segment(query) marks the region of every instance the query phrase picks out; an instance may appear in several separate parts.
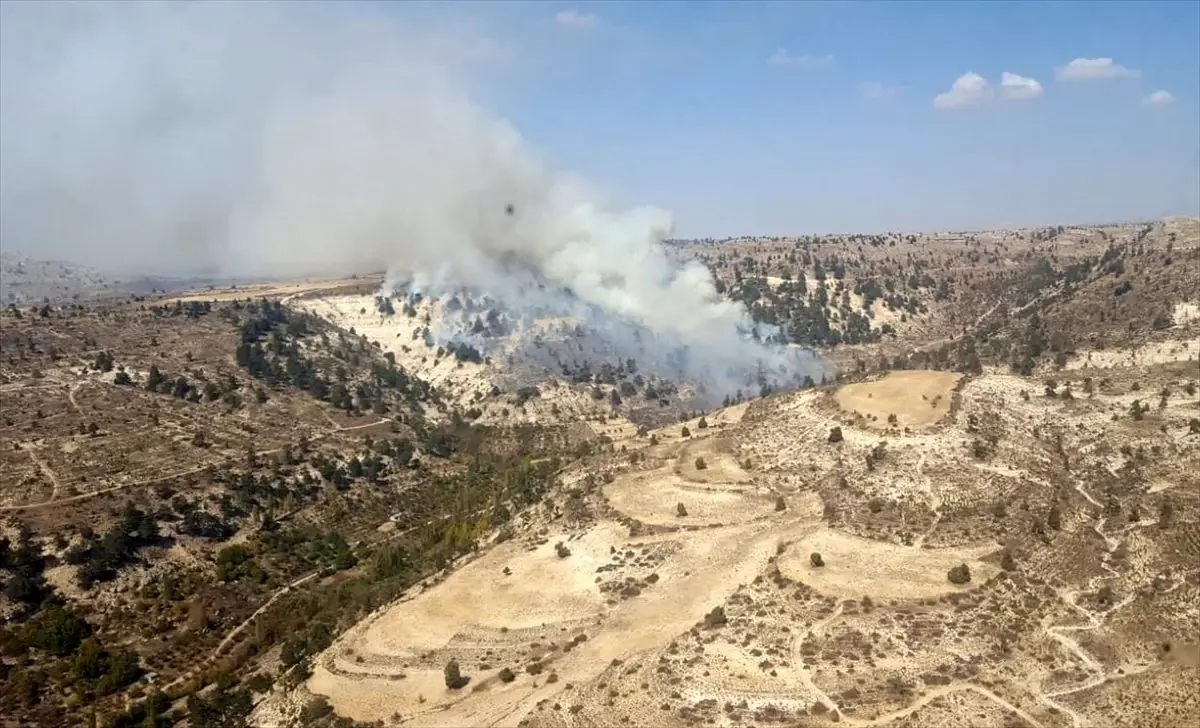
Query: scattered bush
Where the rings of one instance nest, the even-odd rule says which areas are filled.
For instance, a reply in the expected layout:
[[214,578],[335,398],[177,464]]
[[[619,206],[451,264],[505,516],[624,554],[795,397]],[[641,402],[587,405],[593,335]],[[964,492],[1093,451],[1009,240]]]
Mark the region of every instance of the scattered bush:
[[958,566],[954,567],[949,570],[947,575],[950,582],[958,585],[965,584],[971,581],[971,576],[969,568],[965,563]]
[[200,510],[189,510],[183,517],[177,528],[178,532],[184,535],[218,541],[230,538],[236,531],[235,526],[222,520],[206,511]]
[[821,554],[814,552],[810,554],[810,562],[813,567],[819,568],[824,566],[825,564],[821,555]]
[[704,470],[707,468],[707,464],[703,457],[697,457],[695,461],[695,466],[696,470]]
[[830,429],[830,431],[827,442],[836,444],[842,442],[844,438],[840,426],[835,426]]
[[1001,561],[1001,568],[1005,571],[1012,571],[1016,569],[1015,561],[1011,551],[1006,549],[1003,553]]
[[1144,418],[1144,414],[1150,410],[1149,405],[1143,403],[1139,400],[1134,400],[1130,407],[1130,415],[1134,421],[1142,421]]
[[270,690],[272,683],[272,679],[270,675],[262,672],[258,672],[251,676],[246,682],[246,686],[252,693],[259,694],[264,693]]
[[679,502],[676,509],[677,517],[687,517],[688,513],[683,503]]
[[454,690],[462,689],[469,681],[469,678],[462,676],[460,667],[457,661],[452,659],[446,665],[444,669],[444,677],[447,688]]
[[105,651],[101,656],[101,665],[102,673],[96,683],[96,689],[99,694],[104,695],[112,694],[133,683],[143,674],[136,655],[128,652],[119,652],[113,653]]
[[1158,528],[1163,529],[1170,527],[1173,521],[1174,511],[1172,503],[1168,500],[1164,500],[1160,506],[1159,513]]
[[555,551],[559,558],[568,558],[571,554],[570,550],[566,547],[564,543],[559,542],[555,544]]
[[725,625],[728,621],[726,614],[722,606],[718,605],[705,615],[704,620],[705,627],[713,628]]
[[1056,504],[1051,507],[1047,517],[1047,523],[1049,527],[1055,530],[1061,529],[1061,512]]
[[321,696],[317,696],[305,704],[300,714],[299,719],[302,725],[313,723],[332,714],[334,710],[325,697]]
[[516,677],[512,670],[506,667],[499,671],[498,677],[501,681],[505,683],[510,683],[514,681]]
[[236,544],[221,549],[217,555],[217,581],[234,582],[244,579],[257,583],[262,583],[266,580],[267,576],[254,559],[254,553],[244,545]]
[[26,627],[23,641],[28,645],[45,651],[56,656],[65,656],[74,652],[92,632],[90,625],[81,617],[56,604],[50,604],[42,612],[37,619]]
[[777,512],[786,510],[787,506],[786,502],[782,496],[777,496],[775,503],[775,510]]

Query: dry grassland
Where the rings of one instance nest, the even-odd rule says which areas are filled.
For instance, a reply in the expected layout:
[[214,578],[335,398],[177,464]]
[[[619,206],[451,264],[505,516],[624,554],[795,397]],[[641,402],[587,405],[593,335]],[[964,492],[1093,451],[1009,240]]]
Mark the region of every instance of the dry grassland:
[[[272,638],[236,674],[280,677],[256,701],[249,725],[288,728],[320,697],[344,718],[399,726],[562,728],[812,726],[1097,728],[1200,725],[1200,344],[1193,271],[1199,270],[1200,224],[1172,221],[1144,226],[810,240],[741,240],[684,251],[710,264],[731,296],[823,339],[842,368],[841,380],[699,413],[685,406],[685,382],[668,402],[648,374],[633,395],[614,397],[631,372],[577,372],[547,348],[536,364],[520,359],[522,342],[490,332],[487,357],[425,343],[454,312],[427,298],[414,309],[381,314],[377,277],[238,286],[155,301],[176,308],[156,312],[135,297],[110,309],[4,313],[0,432],[0,510],[29,526],[45,547],[48,584],[103,625],[107,646],[124,623],[138,623],[139,659],[170,687],[188,682],[225,647],[259,638],[254,615],[296,604],[324,620]],[[67,557],[83,523],[103,533],[130,503],[163,516],[165,531],[178,535],[190,503],[239,525],[212,545],[190,536],[148,547],[100,586],[83,587]],[[243,304],[196,304],[273,297],[325,320],[297,346],[359,405],[249,372]],[[293,564],[289,544],[267,535],[278,526],[344,535],[347,558]],[[217,549],[278,540],[263,584],[246,574],[215,584]],[[393,366],[434,386],[419,396],[364,403],[373,367]],[[380,564],[395,569],[385,597],[366,590],[338,612],[308,597],[368,586]],[[191,400],[148,385],[151,364],[169,378],[223,389]],[[414,446],[384,476],[367,481],[382,446],[404,439]],[[187,600],[154,596],[166,573],[191,579]],[[520,440],[519,469],[488,471],[507,439]],[[458,452],[435,450],[459,426],[465,432]],[[307,652],[285,662],[279,645],[297,640]],[[468,680],[452,687],[444,671],[453,660]],[[547,339],[576,336],[560,322],[549,322]],[[40,652],[4,661],[14,675]],[[47,665],[65,676],[67,657]]]
[[[860,414],[897,415],[913,427],[945,419],[947,430],[888,432],[888,453],[868,469],[857,455],[878,447],[879,430],[844,425],[844,442],[826,443],[828,429],[852,413],[828,413],[821,393],[790,394],[706,415],[706,429],[697,420],[647,433],[613,440],[639,456],[608,482],[586,491],[591,517],[546,525],[501,544],[395,605],[382,609],[336,643],[320,660],[308,687],[347,717],[423,726],[588,726],[793,723],[865,726],[1099,726],[1098,706],[1127,713],[1150,673],[1167,682],[1151,689],[1179,695],[1195,672],[1160,672],[1157,654],[1142,640],[1107,648],[1097,641],[1132,608],[1134,595],[1149,585],[1195,601],[1200,590],[1167,565],[1179,558],[1143,545],[1153,521],[1089,523],[1084,512],[1101,495],[1094,484],[1079,482],[1057,496],[1068,512],[1056,541],[1064,547],[1078,534],[1077,559],[1102,565],[1090,570],[1045,561],[1025,539],[1054,489],[1055,456],[1036,443],[1039,429],[1068,419],[1073,452],[1094,453],[1100,431],[1133,433],[1133,422],[1112,422],[1128,397],[1115,391],[1072,403],[1047,398],[1027,379],[1002,375],[979,376],[959,387],[962,404],[953,414],[945,407],[961,375],[907,370],[843,389],[834,399]],[[1121,600],[1114,608],[1095,607],[1098,587],[1112,578],[1111,555],[1137,545],[1144,561],[1114,583]],[[963,443],[967,425],[1003,429],[995,454],[981,461]],[[1197,402],[1187,398],[1171,401],[1155,421],[1178,433]],[[445,688],[441,670],[450,658],[458,661],[471,683],[459,691]],[[1100,674],[1134,692],[1086,702]],[[914,540],[900,538],[913,507],[927,514]],[[1150,630],[1185,641],[1187,619]],[[1176,445],[1176,462],[1199,462],[1195,442]],[[968,584],[951,583],[947,572],[962,564],[971,570]],[[722,605],[728,623],[705,624],[705,614]],[[1008,524],[989,516],[1000,501],[1010,509]],[[1004,678],[976,680],[984,664]],[[1006,547],[1018,565],[1000,568]],[[501,668],[513,670],[511,683],[499,679]],[[1146,494],[1141,507],[1152,511],[1154,495]]]
[[266,298],[286,301],[320,291],[325,292],[346,291],[362,289],[377,290],[382,281],[381,276],[366,276],[362,277],[345,277],[322,279],[308,279],[301,281],[295,281],[233,285],[221,288],[211,287],[207,289],[161,299],[160,303],[174,305],[177,301],[182,303],[211,301],[220,302]]
[[889,373],[877,380],[847,385],[839,389],[835,396],[840,406],[865,418],[872,426],[885,428],[889,426],[889,417],[894,415],[900,426],[923,427],[936,423],[950,411],[953,389],[962,375],[952,372],[930,371],[898,371]]

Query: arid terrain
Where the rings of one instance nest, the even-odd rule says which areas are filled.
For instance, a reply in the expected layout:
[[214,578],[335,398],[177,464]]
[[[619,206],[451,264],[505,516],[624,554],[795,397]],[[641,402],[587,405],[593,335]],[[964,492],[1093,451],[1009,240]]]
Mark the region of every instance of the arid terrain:
[[[704,382],[672,381],[631,360],[594,358],[590,334],[567,321],[538,322],[533,343],[510,332],[503,313],[467,296],[432,301],[381,290],[382,276],[235,286],[9,305],[0,316],[0,614],[0,726],[823,726],[1100,728],[1200,726],[1200,220],[1178,218],[1143,224],[963,233],[867,235],[670,242],[673,256],[705,263],[722,293],[829,364],[796,389],[746,388],[714,407],[697,405]],[[496,342],[485,355],[469,346],[438,344],[433,333],[453,317]]]

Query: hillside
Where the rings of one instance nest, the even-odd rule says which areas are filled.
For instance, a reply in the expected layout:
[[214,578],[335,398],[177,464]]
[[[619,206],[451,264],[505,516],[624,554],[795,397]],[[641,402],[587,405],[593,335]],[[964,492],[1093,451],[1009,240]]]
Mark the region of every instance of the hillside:
[[633,725],[1072,726],[1184,726],[1200,721],[1200,479],[1200,220],[1176,219],[1143,225],[965,233],[677,242],[671,254],[708,265],[723,296],[744,303],[762,335],[794,352],[816,351],[809,380],[772,387],[751,371],[744,389],[720,396],[636,330],[511,307],[465,289],[433,297],[374,277],[215,286],[170,295],[137,293],[8,305],[0,314],[0,614],[0,726],[72,726]]
[[87,267],[59,261],[44,261],[5,251],[0,251],[0,303],[5,304],[27,305],[35,303],[41,305],[46,302],[76,299],[81,296],[91,296],[114,290],[121,284],[114,277]]

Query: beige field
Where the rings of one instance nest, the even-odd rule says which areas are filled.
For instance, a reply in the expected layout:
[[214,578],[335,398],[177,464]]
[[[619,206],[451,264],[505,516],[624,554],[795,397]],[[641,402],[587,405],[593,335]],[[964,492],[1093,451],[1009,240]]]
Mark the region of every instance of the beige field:
[[[603,495],[620,514],[673,528],[716,523],[719,527],[632,538],[612,520],[600,520],[580,531],[564,533],[529,544],[506,543],[451,574],[446,581],[386,611],[337,645],[313,674],[309,689],[328,697],[339,713],[365,720],[384,718],[401,706],[425,706],[412,717],[415,725],[513,724],[538,701],[594,677],[613,660],[661,646],[754,577],[780,541],[819,525],[820,506],[815,494],[795,498],[792,508],[776,513],[771,498],[745,486],[746,475],[729,458],[730,443],[700,437],[670,448],[676,456],[663,459],[655,470],[629,474],[604,487]],[[525,675],[507,686],[494,679],[497,670],[507,665],[519,673],[523,663],[538,658],[559,677],[553,684]],[[459,695],[440,687],[442,665],[451,654],[458,659],[474,683]],[[606,598],[602,583],[636,584],[641,593],[635,598]],[[714,463],[702,481],[687,479],[700,452]],[[565,655],[562,646],[581,633],[588,639]],[[409,676],[403,680],[359,676],[401,672]],[[560,540],[572,552],[560,560],[553,546]],[[677,517],[676,506],[685,502],[690,515]]]
[[[1197,578],[1185,565],[1199,542],[1191,525],[1162,538],[1156,516],[1169,494],[1181,511],[1195,512],[1186,497],[1200,450],[1189,423],[1197,409],[1183,365],[1195,358],[1192,308],[1171,306],[1173,325],[1141,340],[1113,335],[1070,340],[1065,366],[1043,355],[1031,376],[1017,376],[1005,356],[989,350],[983,373],[965,378],[950,369],[965,331],[1018,309],[998,296],[934,295],[936,283],[913,284],[866,309],[853,279],[807,277],[807,289],[826,288],[829,326],[841,328],[855,310],[899,333],[838,346],[839,365],[868,379],[841,387],[775,395],[722,410],[694,414],[648,434],[582,387],[548,378],[530,400],[491,387],[506,380],[505,345],[497,342],[486,363],[459,362],[422,343],[425,325],[444,316],[440,301],[422,301],[414,316],[380,316],[368,292],[325,291],[299,298],[295,304],[366,336],[486,424],[570,422],[599,436],[595,452],[561,472],[555,495],[521,515],[510,541],[481,543],[479,551],[369,616],[318,657],[298,700],[322,695],[342,716],[389,725],[562,727],[804,725],[1101,727],[1108,714],[1136,719],[1153,693],[1175,700],[1189,679],[1156,667],[1156,651],[1194,631]],[[1074,229],[1050,236],[945,234],[932,242],[942,250],[992,246],[987,274],[957,283],[987,286],[994,272],[1019,280],[1025,266],[1010,245],[1082,261],[1085,248],[1101,254],[1108,242]],[[1161,301],[1115,293],[1103,279],[1075,302],[1056,281],[1018,308],[1042,313],[1048,337],[1107,303],[1150,322],[1162,311]],[[903,254],[862,245],[872,278],[895,277]],[[795,250],[783,245],[755,272],[783,296],[775,265],[795,273]],[[987,349],[1022,351],[1029,331],[1018,325]],[[453,659],[470,680],[462,689],[447,688],[442,670]],[[258,726],[284,725],[267,707],[257,713]],[[947,572],[968,565],[971,581],[955,585]],[[785,297],[765,297],[761,305],[786,305]],[[908,367],[885,371],[900,356]]]
[[[374,666],[380,651],[395,649],[395,638],[384,629],[368,629],[361,637],[351,636],[333,648],[314,673],[308,689],[327,696],[339,713],[361,720],[385,719],[401,705],[422,704],[424,710],[407,714],[412,725],[514,725],[539,702],[596,677],[613,661],[660,647],[702,619],[705,612],[726,599],[740,583],[751,580],[790,525],[783,519],[760,527],[729,527],[702,539],[613,539],[611,548],[640,550],[669,543],[674,551],[669,560],[638,579],[644,586],[646,575],[657,574],[656,582],[637,597],[607,608],[596,620],[559,621],[565,614],[553,604],[557,595],[548,591],[522,602],[522,623],[533,626],[521,630],[480,632],[468,623],[457,622],[454,633],[422,661],[391,667],[391,674],[402,671],[416,680],[390,678],[387,671],[373,666],[371,677],[358,676],[350,651]],[[471,591],[477,615],[518,608],[495,603],[469,573],[460,572],[429,592],[431,596],[444,587]],[[442,665],[453,655],[474,683],[462,692],[448,691],[442,683]],[[500,667],[508,666],[518,673],[533,660],[545,665],[544,670],[557,676],[556,682],[525,674],[506,686],[494,679]],[[523,559],[512,564],[513,579],[537,566]],[[583,633],[587,640],[564,655],[564,645]],[[422,635],[422,645],[434,638]]]
[[711,437],[684,443],[676,457],[675,474],[695,483],[733,485],[749,483],[751,479],[750,474],[744,470],[732,452],[732,446],[727,440]]
[[[621,442],[647,458],[592,492],[609,514],[572,525],[551,522],[519,540],[496,546],[407,599],[380,611],[348,633],[318,661],[307,688],[328,699],[338,713],[359,720],[385,720],[399,712],[405,725],[583,726],[682,725],[677,712],[659,713],[659,704],[694,705],[745,705],[743,715],[838,716],[845,725],[922,725],[922,716],[953,726],[951,706],[968,707],[987,724],[1065,725],[1046,710],[1066,694],[1054,681],[1030,689],[986,688],[957,677],[915,698],[855,699],[837,657],[860,632],[874,631],[901,645],[873,657],[877,679],[933,669],[985,648],[963,608],[995,615],[994,599],[1006,590],[998,563],[1001,543],[927,520],[913,546],[857,533],[861,525],[823,513],[820,472],[838,468],[846,453],[823,441],[825,422],[813,409],[820,396],[802,392],[772,399],[770,412],[739,423],[747,408],[708,414],[706,430],[687,422],[693,437],[681,438],[677,425],[657,431],[658,446],[635,436]],[[905,437],[885,462],[888,499],[930,499],[936,515],[953,511],[1007,483],[1030,482],[1037,477],[1028,456],[1005,465],[973,461],[935,431]],[[854,386],[851,403],[925,403],[920,394],[946,401],[959,375],[899,371],[880,382]],[[968,410],[1019,402],[1020,378],[985,375],[962,390]],[[923,623],[941,625],[947,636],[924,643],[924,627],[900,628],[855,607],[864,598],[883,605],[911,605]],[[1078,649],[1071,628],[1052,627],[1036,636],[1045,650]],[[464,690],[447,690],[441,668],[453,657],[472,680]],[[844,447],[870,449],[879,436],[848,426]],[[720,630],[703,627],[704,614],[722,603],[731,621]],[[970,583],[950,584],[946,572],[961,563],[971,568]],[[1006,415],[1022,421],[1045,404],[1033,399]],[[742,465],[763,447],[780,456],[749,469]],[[763,437],[764,427],[785,437],[790,450]],[[627,518],[653,530],[631,537]],[[517,675],[507,684],[497,676],[505,666]],[[821,553],[825,567],[811,567],[812,552]],[[851,478],[884,477],[855,468]],[[559,541],[571,552],[563,559],[554,550]],[[1055,619],[1070,625],[1070,608],[1062,611]],[[930,606],[953,598],[959,608]]]
[[952,391],[962,375],[953,372],[933,371],[896,371],[876,380],[848,385],[837,391],[836,400],[845,410],[859,414],[873,427],[887,427],[889,415],[895,415],[900,427],[922,427],[936,423],[950,411]]
[[[987,621],[1038,602],[1030,628],[1038,650],[1068,664],[1086,652],[1084,635],[1107,618],[1097,611],[1079,625],[1080,595],[1104,570],[1053,571],[1086,584],[1060,592],[1022,585],[1019,599],[1000,568],[1001,539],[980,536],[949,515],[1018,487],[1040,489],[1039,462],[1024,446],[1006,449],[997,461],[978,461],[956,444],[959,430],[900,433],[875,471],[846,466],[847,447],[863,453],[878,443],[878,431],[847,426],[842,446],[824,442],[829,421],[815,410],[820,394],[798,393],[772,399],[769,409],[741,422],[747,406],[707,414],[707,430],[687,421],[692,437],[680,437],[679,425],[655,431],[659,444],[628,434],[621,445],[642,451],[645,461],[595,489],[592,496],[610,511],[571,526],[552,522],[523,539],[498,545],[412,597],[381,611],[344,636],[319,661],[307,688],[329,699],[338,713],[359,720],[385,720],[399,712],[405,725],[583,726],[684,725],[683,715],[742,716],[838,717],[845,726],[963,725],[956,711],[966,709],[983,725],[1027,725],[1042,728],[1089,724],[1088,713],[1066,702],[1093,683],[1056,679],[1057,673],[1034,668],[1024,683],[980,686],[950,666],[987,653]],[[846,387],[837,400],[864,414],[893,412],[913,426],[944,418],[959,374],[897,371],[879,381]],[[1030,384],[1018,377],[988,374],[962,387],[963,408],[980,422],[993,415],[1015,423],[1036,420],[1058,401],[1019,396]],[[888,501],[928,509],[925,521],[910,515],[863,530],[871,519],[830,517],[828,493],[818,490],[826,472],[848,473],[852,486],[883,494]],[[855,635],[874,632],[878,642],[868,674],[881,691],[868,701],[854,696],[869,688],[841,669]],[[882,686],[914,671],[945,671],[952,676],[909,699]],[[441,668],[454,657],[471,683],[460,691],[445,689]],[[870,601],[915,616],[911,627],[855,606]],[[1098,401],[1073,413],[1086,428],[1103,426],[1106,408]],[[731,621],[717,630],[703,626],[704,615],[722,603]],[[948,582],[947,571],[966,563],[972,580],[963,586]],[[920,535],[909,546],[896,539],[906,520]],[[1180,401],[1163,410],[1172,418],[1187,415],[1189,402]],[[1100,522],[1109,550],[1123,541]],[[627,518],[652,531],[630,537]],[[1130,676],[1147,668],[1134,661],[1121,667]],[[518,675],[508,684],[497,677],[505,666]],[[821,553],[825,567],[811,566],[812,552]],[[571,551],[564,559],[554,553],[558,541]]]
[[[494,632],[540,628],[543,624],[569,622],[591,618],[600,612],[604,601],[591,577],[596,567],[608,561],[608,547],[613,541],[611,533],[594,531],[568,543],[573,555],[569,560],[558,558],[551,543],[529,549],[512,542],[500,545],[479,559],[466,565],[450,579],[419,598],[402,603],[372,625],[362,638],[376,647],[377,654],[407,658],[414,657],[419,651],[441,647],[460,630],[473,629]],[[553,601],[544,599],[549,593],[554,595]],[[510,575],[503,574],[506,567],[510,569]]]
[[227,301],[263,298],[288,300],[294,297],[318,291],[331,291],[373,284],[377,286],[381,279],[377,277],[343,277],[323,279],[310,279],[278,283],[260,283],[235,285],[194,292],[178,296],[170,296],[160,302],[166,304],[213,301]]
[[[604,493],[612,506],[622,513],[646,524],[669,526],[714,526],[751,521],[769,516],[772,511],[772,501],[764,496],[757,498],[749,497],[743,492],[700,487],[672,474],[640,474],[634,477],[624,478],[604,488]],[[679,503],[684,506],[687,515],[679,516],[677,510]]]
[[[823,594],[845,598],[860,598],[867,594],[875,599],[916,599],[932,597],[976,587],[997,573],[999,568],[978,559],[999,550],[997,545],[985,545],[973,548],[923,549],[875,541],[823,528],[813,531],[791,545],[779,561],[779,569],[784,576],[806,584]],[[949,569],[964,563],[970,568],[973,582],[959,586],[949,583],[946,576]],[[811,553],[820,553],[825,566],[817,568],[810,564]]]

